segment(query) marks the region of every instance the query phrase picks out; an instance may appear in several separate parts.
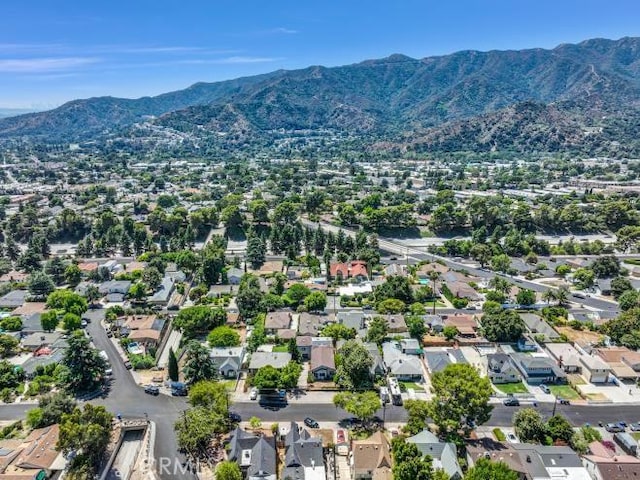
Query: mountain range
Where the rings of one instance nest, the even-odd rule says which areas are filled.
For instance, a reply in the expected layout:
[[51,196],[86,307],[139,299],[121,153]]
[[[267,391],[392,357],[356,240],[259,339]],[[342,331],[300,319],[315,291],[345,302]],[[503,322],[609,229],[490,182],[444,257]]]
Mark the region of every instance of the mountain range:
[[[157,96],[134,99],[103,97],[71,101],[53,110],[0,119],[0,138],[20,137],[46,141],[87,140],[106,135],[129,136],[141,124],[200,137],[212,135],[229,135],[244,142],[267,137],[274,132],[326,129],[388,142],[397,147],[428,151],[479,150],[483,151],[507,148],[555,151],[587,145],[587,150],[620,144],[640,123],[640,38],[627,38],[616,40],[594,39],[575,44],[564,44],[552,49],[534,49],[506,51],[463,51],[448,55],[416,59],[398,54],[385,58],[332,68],[317,66],[213,83],[198,83],[186,89]],[[626,137],[616,140],[617,131]]]

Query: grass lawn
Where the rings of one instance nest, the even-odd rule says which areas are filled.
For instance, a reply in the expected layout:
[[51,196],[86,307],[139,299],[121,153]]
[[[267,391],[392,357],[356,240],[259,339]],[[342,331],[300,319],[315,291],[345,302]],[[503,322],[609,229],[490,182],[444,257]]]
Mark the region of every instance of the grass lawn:
[[521,381],[517,383],[503,384],[495,384],[496,388],[497,388],[504,393],[509,394],[523,393],[527,393],[528,391],[526,387]]
[[579,394],[575,390],[569,386],[565,385],[549,385],[551,392],[555,395],[564,399],[572,400],[581,398]]
[[627,259],[623,260],[624,263],[626,263],[634,265],[640,265],[640,259],[632,258]]
[[405,390],[412,389],[416,391],[422,391],[425,389],[422,385],[411,382],[399,382],[400,384]]
[[639,440],[640,440],[640,432],[632,432],[631,435],[634,439]]
[[285,353],[289,351],[288,349],[288,345],[284,344],[286,345],[278,345],[273,347],[272,351],[275,352],[285,352]]
[[[446,304],[438,300],[436,302],[436,308],[446,308],[447,306]],[[425,309],[426,307],[429,312],[429,308],[433,308],[433,301],[429,301],[429,302],[424,303]]]

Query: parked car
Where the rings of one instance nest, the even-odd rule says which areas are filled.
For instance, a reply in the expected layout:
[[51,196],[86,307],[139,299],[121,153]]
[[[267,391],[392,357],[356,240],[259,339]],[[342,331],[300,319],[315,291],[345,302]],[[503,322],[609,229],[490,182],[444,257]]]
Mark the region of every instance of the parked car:
[[250,400],[256,400],[258,396],[258,391],[255,387],[250,390],[250,394],[249,396]]
[[519,406],[520,404],[519,400],[517,398],[513,397],[509,397],[503,401],[503,404],[506,406]]
[[609,423],[605,425],[605,430],[611,433],[624,432],[626,427],[619,423]]
[[185,389],[172,389],[171,391],[171,395],[174,396],[187,396],[188,394],[187,390]]
[[629,424],[629,429],[630,427],[631,431],[640,431],[640,422],[637,422]]
[[229,420],[234,423],[238,423],[241,422],[241,417],[238,413],[234,412],[229,412]]
[[319,428],[319,425],[317,421],[310,417],[306,417],[304,420],[304,424],[310,428]]
[[510,432],[510,433],[507,434],[507,441],[511,443],[519,443],[519,441],[515,434]]
[[152,385],[146,385],[144,391],[146,392],[144,393],[150,394],[155,396],[159,395],[160,391],[158,386]]
[[542,391],[547,394],[550,394],[551,392],[550,388],[546,385],[544,384],[540,384],[540,386],[539,386]]
[[337,431],[337,443],[344,443],[346,440],[344,430],[340,429],[338,430]]
[[562,405],[570,405],[570,401],[566,399],[561,398],[557,398],[558,402]]
[[130,361],[128,360],[127,359],[124,363],[125,368],[128,369],[132,369],[132,365]]
[[81,327],[83,328],[87,327],[88,324],[86,320],[84,319],[82,319],[81,322]]

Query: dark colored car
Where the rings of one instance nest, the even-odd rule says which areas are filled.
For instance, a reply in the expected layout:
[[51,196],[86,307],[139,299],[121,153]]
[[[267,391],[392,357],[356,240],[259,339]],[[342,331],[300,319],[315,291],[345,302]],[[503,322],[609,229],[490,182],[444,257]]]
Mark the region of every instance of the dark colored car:
[[317,421],[310,417],[306,417],[304,420],[304,424],[310,428],[319,428],[319,425]]
[[132,367],[132,365],[130,361],[128,360],[127,359],[124,363],[125,368],[127,369],[131,369]]
[[150,394],[155,396],[159,395],[160,391],[158,386],[152,385],[147,385],[144,390],[146,392],[144,393]]
[[241,422],[241,417],[238,413],[234,412],[229,412],[229,420],[234,423],[238,423]]
[[520,404],[519,400],[517,398],[511,397],[504,400],[503,403],[506,406],[519,406]]

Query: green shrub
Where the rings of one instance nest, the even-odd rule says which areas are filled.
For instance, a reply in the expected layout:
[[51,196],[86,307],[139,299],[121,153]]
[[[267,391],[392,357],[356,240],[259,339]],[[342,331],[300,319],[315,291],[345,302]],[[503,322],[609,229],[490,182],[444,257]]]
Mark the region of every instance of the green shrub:
[[493,431],[494,436],[495,436],[498,441],[504,441],[506,440],[506,436],[503,431],[499,428],[494,428]]

